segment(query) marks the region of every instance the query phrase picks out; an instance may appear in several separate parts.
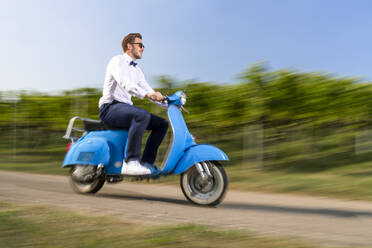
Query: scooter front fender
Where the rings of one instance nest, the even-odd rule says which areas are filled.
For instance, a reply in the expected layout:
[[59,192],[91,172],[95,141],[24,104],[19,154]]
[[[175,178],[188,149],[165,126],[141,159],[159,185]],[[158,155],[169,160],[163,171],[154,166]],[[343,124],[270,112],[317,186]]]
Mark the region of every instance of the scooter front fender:
[[74,143],[70,148],[65,157],[62,167],[70,166],[76,164],[97,165],[101,164],[108,165],[110,158],[110,148],[106,140],[98,137],[92,137],[90,138],[83,139]]
[[181,159],[178,163],[174,172],[174,174],[180,174],[186,171],[192,166],[196,163],[204,161],[229,160],[227,156],[223,151],[218,148],[211,145],[198,145],[190,147],[187,151],[186,151]]

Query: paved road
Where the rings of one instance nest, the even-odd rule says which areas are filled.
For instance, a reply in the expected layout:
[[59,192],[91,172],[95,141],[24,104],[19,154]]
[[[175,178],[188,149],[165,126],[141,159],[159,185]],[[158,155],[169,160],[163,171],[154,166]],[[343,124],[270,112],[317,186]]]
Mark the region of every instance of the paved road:
[[68,177],[58,176],[40,175],[0,171],[0,200],[14,201],[19,202],[47,204],[72,210],[85,211],[107,215],[114,215],[137,221],[161,223],[178,222],[176,223],[189,222],[231,228],[244,229],[259,234],[297,237],[329,245],[345,245],[349,246],[366,245],[372,245],[372,203],[368,202],[336,200],[331,199],[278,194],[270,194],[234,191],[229,191],[223,203],[215,208],[198,207],[188,203],[185,199],[179,187],[132,183],[106,184],[100,192],[91,196],[75,194],[69,186]]

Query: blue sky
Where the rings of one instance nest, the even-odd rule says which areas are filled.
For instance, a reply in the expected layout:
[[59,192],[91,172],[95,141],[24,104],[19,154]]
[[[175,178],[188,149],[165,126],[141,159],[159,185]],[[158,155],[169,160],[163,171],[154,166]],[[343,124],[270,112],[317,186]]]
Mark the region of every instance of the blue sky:
[[106,65],[112,56],[122,53],[121,40],[128,32],[141,32],[145,46],[144,57],[139,62],[148,80],[153,86],[157,75],[169,75],[178,80],[194,79],[202,82],[237,83],[237,75],[256,62],[265,61],[271,70],[289,68],[304,72],[319,71],[347,77],[361,77],[368,81],[372,81],[372,1],[364,0],[347,1],[339,0],[234,0],[227,1],[209,0],[130,0],[0,0],[0,90],[27,90],[54,91],[84,87],[102,87]]

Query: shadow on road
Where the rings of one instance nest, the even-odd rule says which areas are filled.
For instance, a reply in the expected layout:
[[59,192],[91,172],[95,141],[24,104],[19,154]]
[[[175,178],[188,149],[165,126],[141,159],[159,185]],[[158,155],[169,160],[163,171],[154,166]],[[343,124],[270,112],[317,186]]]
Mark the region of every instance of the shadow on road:
[[250,211],[252,210],[256,211],[285,213],[297,214],[318,215],[325,215],[338,217],[345,218],[349,218],[361,216],[372,217],[372,212],[364,211],[359,211],[347,210],[337,209],[315,208],[304,208],[300,207],[282,206],[278,206],[259,204],[232,203],[229,202],[221,204],[221,208],[225,208]]
[[[218,210],[219,209],[227,209],[245,211],[256,211],[276,213],[284,213],[314,215],[322,215],[338,217],[343,218],[351,218],[363,216],[368,217],[372,217],[372,211],[358,211],[337,209],[325,208],[308,208],[302,207],[280,206],[268,205],[262,204],[240,203],[226,202],[222,202],[221,204],[215,207],[209,207],[209,208]],[[174,204],[186,207],[201,207],[205,208],[205,206],[198,206],[191,203],[186,200],[182,200],[178,199],[143,195],[131,195],[125,194],[121,193],[100,193],[95,196],[97,197],[108,198],[112,199],[135,200],[143,200],[168,203]]]
[[108,193],[100,193],[94,196],[98,197],[114,199],[131,200],[144,200],[151,201],[162,202],[187,206],[197,206],[190,203],[185,199],[185,200],[174,199],[170,198],[160,197],[140,195],[127,195],[122,193],[118,194]]

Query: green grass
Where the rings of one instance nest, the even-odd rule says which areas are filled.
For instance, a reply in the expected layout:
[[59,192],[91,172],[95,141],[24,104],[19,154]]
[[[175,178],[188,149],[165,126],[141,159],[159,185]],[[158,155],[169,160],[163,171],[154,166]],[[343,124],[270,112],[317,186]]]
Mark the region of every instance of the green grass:
[[365,200],[372,201],[372,167],[370,162],[363,162],[353,164],[345,165],[341,167],[336,167],[326,170],[308,172],[299,170],[277,170],[247,167],[246,165],[235,166],[226,168],[230,182],[230,189],[284,193],[291,193],[324,196],[356,200]]
[[95,216],[63,210],[58,210],[50,207],[37,205],[24,205],[5,202],[0,202],[0,248],[46,247],[61,248],[70,247],[88,248],[109,247],[113,248],[120,247],[151,247],[155,248],[176,247],[239,247],[265,248],[274,247],[289,248],[293,247],[302,248],[321,247],[321,246],[285,237],[263,237],[246,232],[221,229],[192,224],[170,225],[147,225],[118,219],[111,216]]
[[57,147],[52,147],[48,148],[38,147],[37,149],[27,148],[18,148],[16,155],[13,151],[13,149],[6,148],[0,149],[0,154],[1,158],[0,165],[0,169],[15,171],[29,172],[34,173],[49,174],[62,175],[66,175],[67,171],[61,167],[63,161],[64,155],[64,149]]

